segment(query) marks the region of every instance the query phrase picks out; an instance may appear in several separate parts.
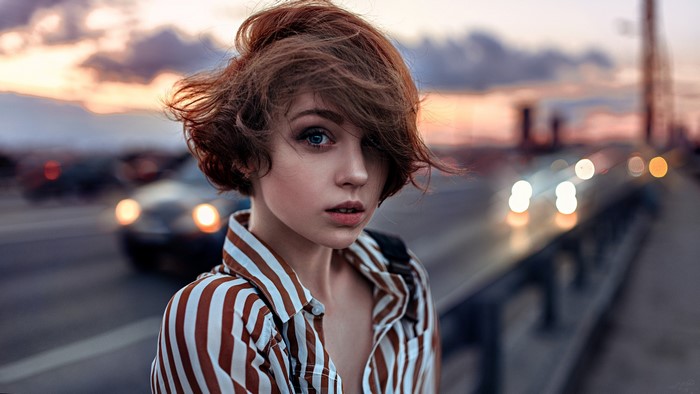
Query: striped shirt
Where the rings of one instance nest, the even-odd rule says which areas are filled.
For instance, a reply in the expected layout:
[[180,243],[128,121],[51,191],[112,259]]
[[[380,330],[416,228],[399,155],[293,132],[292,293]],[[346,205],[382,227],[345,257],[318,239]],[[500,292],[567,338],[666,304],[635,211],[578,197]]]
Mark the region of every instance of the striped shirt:
[[[157,352],[151,368],[151,388],[154,393],[210,392],[237,393],[285,393],[292,392],[343,393],[342,379],[325,349],[322,327],[324,307],[301,283],[290,266],[246,229],[249,212],[241,211],[231,216],[223,253],[223,263],[177,292],[166,307],[158,339]],[[410,263],[416,279],[415,302],[409,302],[408,288],[402,277],[387,271],[387,261],[372,238],[364,233],[349,247],[341,251],[348,262],[370,282],[373,288],[372,333],[373,346],[362,376],[362,385],[364,393],[436,393],[439,376],[440,346],[436,315],[429,289],[426,271],[412,254]],[[405,317],[409,307],[418,319],[413,320]]]

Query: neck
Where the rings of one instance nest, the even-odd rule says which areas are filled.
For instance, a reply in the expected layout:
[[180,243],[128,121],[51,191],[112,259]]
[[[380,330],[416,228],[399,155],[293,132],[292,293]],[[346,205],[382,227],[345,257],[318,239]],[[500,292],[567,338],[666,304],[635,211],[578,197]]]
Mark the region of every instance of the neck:
[[[333,273],[331,264],[333,255],[333,249],[312,242],[289,229],[281,223],[275,223],[275,226],[280,226],[274,231],[270,231],[270,220],[255,215],[256,210],[252,208],[249,223],[249,231],[263,241],[279,255],[294,271],[303,285],[317,298],[325,304],[332,299],[331,285]],[[281,227],[284,231],[278,231]]]
[[327,305],[331,297],[332,272],[331,265],[333,250],[326,247],[319,246],[316,248],[307,248],[297,249],[292,247],[284,248],[279,251],[275,249],[294,270],[302,284],[309,289],[313,296]]

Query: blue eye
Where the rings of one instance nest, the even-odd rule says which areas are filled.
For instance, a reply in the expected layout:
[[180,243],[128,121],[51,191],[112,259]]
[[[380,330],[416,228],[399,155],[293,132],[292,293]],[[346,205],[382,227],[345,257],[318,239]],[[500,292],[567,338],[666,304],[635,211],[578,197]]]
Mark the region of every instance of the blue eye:
[[329,138],[325,135],[320,133],[312,133],[314,134],[307,135],[306,139],[310,144],[315,145],[320,145],[328,142]]
[[311,127],[303,131],[297,138],[297,140],[301,141],[307,145],[314,148],[321,148],[326,147],[333,144],[334,142],[325,129],[316,127]]

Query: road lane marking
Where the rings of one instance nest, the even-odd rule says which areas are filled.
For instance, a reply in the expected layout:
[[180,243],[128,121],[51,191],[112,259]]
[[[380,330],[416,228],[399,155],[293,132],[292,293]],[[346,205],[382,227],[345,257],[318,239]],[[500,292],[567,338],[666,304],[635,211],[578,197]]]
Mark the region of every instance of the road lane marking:
[[36,242],[102,234],[114,231],[116,227],[109,216],[104,212],[85,214],[79,216],[55,218],[49,217],[45,217],[40,221],[31,221],[11,223],[0,223],[0,246],[18,243]]
[[115,329],[99,335],[37,354],[11,363],[0,366],[0,383],[9,383],[40,374],[44,372],[121,349],[146,339],[157,337],[161,322],[161,317],[154,316]]
[[40,220],[45,220],[48,218],[55,218],[55,219],[89,215],[95,215],[105,211],[111,211],[111,207],[103,205],[68,205],[62,206],[44,207],[46,206],[35,207],[31,206],[27,207],[17,207],[13,209],[5,211],[0,211],[0,217],[5,223],[12,222],[30,222]]
[[52,219],[35,222],[19,222],[0,226],[0,236],[7,233],[15,233],[23,231],[33,231],[40,230],[59,229],[71,226],[81,226],[95,223],[99,219],[95,216],[91,215],[89,216],[80,216],[57,219]]
[[0,237],[0,246],[16,244],[30,243],[61,240],[73,238],[78,238],[94,236],[102,236],[111,232],[113,230],[102,228],[97,228],[99,229],[89,228],[82,228],[60,229],[51,233],[42,233],[38,232],[32,233],[4,234]]

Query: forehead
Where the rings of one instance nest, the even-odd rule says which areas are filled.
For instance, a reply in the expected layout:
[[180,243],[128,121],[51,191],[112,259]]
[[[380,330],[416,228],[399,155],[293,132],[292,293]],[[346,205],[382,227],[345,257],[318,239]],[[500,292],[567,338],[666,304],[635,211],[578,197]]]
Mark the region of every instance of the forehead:
[[326,119],[338,125],[344,130],[360,138],[366,137],[376,141],[381,129],[373,126],[375,120],[363,115],[365,111],[358,111],[354,103],[349,103],[345,106],[343,102],[336,102],[333,98],[333,94],[323,94],[329,92],[321,92],[308,89],[305,89],[290,97],[281,114],[283,121],[292,122],[306,117],[311,118],[321,118]]
[[345,122],[346,116],[334,105],[325,100],[320,93],[305,91],[292,97],[289,103],[285,116],[291,120],[307,115],[318,115],[322,117],[330,119],[336,123],[341,124]]

